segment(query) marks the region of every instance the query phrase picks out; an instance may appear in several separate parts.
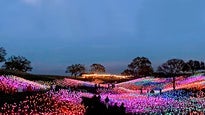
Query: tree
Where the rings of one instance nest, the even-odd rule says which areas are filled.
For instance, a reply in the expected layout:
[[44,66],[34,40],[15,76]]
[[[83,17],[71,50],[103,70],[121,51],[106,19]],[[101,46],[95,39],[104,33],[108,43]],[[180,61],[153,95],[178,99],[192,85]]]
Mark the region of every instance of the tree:
[[189,65],[190,64],[185,63],[182,69],[183,72],[188,72],[192,69],[191,68]]
[[193,75],[197,70],[205,69],[204,68],[204,63],[202,62],[200,62],[196,60],[190,60],[186,63],[189,65]]
[[69,66],[68,66],[66,70],[66,73],[71,73],[71,76],[75,76],[76,78],[76,76],[81,74],[85,72],[85,68],[84,65],[80,64],[73,64]]
[[0,47],[0,62],[1,62],[5,61],[5,57],[7,53],[6,54],[6,50],[2,47]]
[[171,59],[169,60],[161,65],[161,66],[158,67],[157,71],[160,73],[164,73],[164,74],[169,76],[172,77],[173,77],[173,89],[175,90],[176,85],[175,82],[176,79],[174,78],[181,73],[182,73],[183,69],[184,69],[185,63],[182,59]]
[[11,57],[7,59],[2,67],[4,69],[15,71],[25,72],[30,71],[32,70],[31,63],[29,60],[22,56],[11,56]]
[[132,70],[128,69],[124,70],[121,74],[122,75],[129,76],[134,74],[134,72]]
[[89,67],[91,68],[90,71],[92,73],[105,73],[105,71],[106,71],[104,66],[100,64],[95,64],[97,63],[93,64]]
[[202,62],[195,60],[190,60],[186,63],[190,66],[190,69],[193,75],[196,71],[201,70],[205,70],[205,66],[204,62],[200,61]]
[[152,75],[153,71],[153,69],[151,65],[152,64],[150,60],[148,58],[144,57],[138,57],[134,58],[130,64],[128,66],[129,70],[133,71],[133,76],[147,76]]
[[205,63],[201,61],[200,64],[200,68],[201,70],[205,70]]

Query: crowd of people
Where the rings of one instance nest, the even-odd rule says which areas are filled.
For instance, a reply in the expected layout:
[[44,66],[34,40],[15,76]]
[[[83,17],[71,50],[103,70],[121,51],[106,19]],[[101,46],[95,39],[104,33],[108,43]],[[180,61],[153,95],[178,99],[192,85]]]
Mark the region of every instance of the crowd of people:
[[86,107],[86,113],[84,114],[89,115],[123,115],[127,114],[125,112],[125,108],[123,102],[119,107],[116,102],[114,105],[110,105],[108,104],[109,102],[109,98],[107,97],[103,100],[102,101],[101,95],[94,95],[90,98],[84,97],[81,98],[83,99],[82,102]]

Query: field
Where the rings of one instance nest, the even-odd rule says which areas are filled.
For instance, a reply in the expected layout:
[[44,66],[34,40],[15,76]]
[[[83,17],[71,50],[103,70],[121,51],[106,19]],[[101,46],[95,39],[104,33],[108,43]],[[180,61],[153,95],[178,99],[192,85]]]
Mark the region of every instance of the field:
[[[125,114],[185,114],[183,115],[192,113],[203,114],[205,113],[205,91],[204,93],[205,85],[205,76],[198,75],[196,76],[184,77],[182,76],[176,77],[176,90],[173,90],[172,85],[172,79],[168,78],[155,78],[149,77],[136,79],[114,84],[114,87],[108,87],[108,84],[101,84],[96,89],[96,83],[94,82],[84,81],[67,78],[58,79],[51,82],[39,81],[34,82],[26,79],[15,76],[0,76],[0,90],[2,95],[7,95],[7,97],[0,97],[5,99],[0,103],[1,107],[0,112],[10,114],[16,113],[43,114],[64,114],[73,115],[71,114],[81,115],[85,114],[89,110],[89,106],[82,104],[82,97],[93,98],[96,94],[100,96],[100,102],[109,107],[119,106],[123,105],[125,108]],[[51,89],[49,88],[54,85],[55,87],[60,86],[58,90]],[[15,99],[13,101],[9,100],[9,96]],[[107,103],[105,100],[107,97],[110,99]],[[22,96],[18,98],[17,94]],[[96,90],[96,92],[92,92],[92,90]]]

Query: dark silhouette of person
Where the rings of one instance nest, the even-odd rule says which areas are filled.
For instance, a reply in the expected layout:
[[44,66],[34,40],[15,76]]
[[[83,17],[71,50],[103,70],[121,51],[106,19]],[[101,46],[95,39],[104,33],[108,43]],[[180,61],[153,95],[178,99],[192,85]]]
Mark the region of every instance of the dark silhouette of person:
[[149,92],[152,94],[154,94],[155,93],[153,89]]
[[112,87],[113,88],[115,88],[115,84],[113,82]]
[[124,104],[123,102],[120,106],[120,113],[123,115],[125,114],[125,109]]
[[140,88],[140,94],[144,93],[143,92],[142,88]]
[[98,87],[96,83],[94,87],[97,88]]
[[100,84],[98,84],[98,88],[101,88]]
[[107,86],[108,84],[108,90],[110,88],[110,84],[108,82]]
[[105,103],[107,110],[109,106],[108,105],[109,100],[108,95],[105,99]]
[[113,107],[113,114],[120,115],[122,115],[122,113],[120,109],[120,106],[119,108],[116,102]]
[[109,101],[108,95],[105,99],[105,102],[108,103]]
[[99,94],[96,99],[97,99],[98,102],[100,102],[101,96]]
[[162,93],[162,89],[160,87],[160,96]]
[[92,99],[95,100],[97,100],[97,96],[95,95],[93,95]]

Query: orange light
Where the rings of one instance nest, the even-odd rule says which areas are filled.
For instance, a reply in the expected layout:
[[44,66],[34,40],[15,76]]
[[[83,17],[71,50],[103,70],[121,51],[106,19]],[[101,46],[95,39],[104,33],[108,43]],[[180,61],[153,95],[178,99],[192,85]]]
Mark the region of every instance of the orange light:
[[97,78],[102,77],[100,78],[105,77],[109,77],[120,78],[124,78],[122,79],[127,78],[131,76],[125,76],[112,74],[83,74],[82,77],[84,78],[93,77]]

